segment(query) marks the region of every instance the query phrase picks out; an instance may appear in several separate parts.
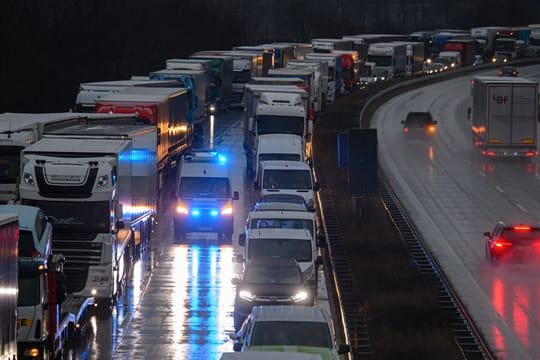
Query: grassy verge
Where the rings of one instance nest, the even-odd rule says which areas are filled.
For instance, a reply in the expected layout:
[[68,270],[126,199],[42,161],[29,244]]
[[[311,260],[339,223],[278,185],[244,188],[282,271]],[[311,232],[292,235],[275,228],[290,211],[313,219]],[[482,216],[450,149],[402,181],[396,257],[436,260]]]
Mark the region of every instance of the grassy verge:
[[389,219],[382,203],[378,197],[371,198],[367,218],[361,219],[355,211],[350,196],[347,191],[347,173],[337,168],[337,133],[357,125],[359,113],[368,96],[380,89],[373,88],[368,91],[357,91],[339,99],[325,110],[318,121],[314,139],[314,156],[317,176],[324,188],[331,191],[334,198],[342,235],[345,241],[355,283],[355,292],[367,315],[371,343],[375,359],[461,359],[462,357],[447,326],[445,313],[438,305],[436,299],[437,293],[418,272],[410,259],[406,248]]

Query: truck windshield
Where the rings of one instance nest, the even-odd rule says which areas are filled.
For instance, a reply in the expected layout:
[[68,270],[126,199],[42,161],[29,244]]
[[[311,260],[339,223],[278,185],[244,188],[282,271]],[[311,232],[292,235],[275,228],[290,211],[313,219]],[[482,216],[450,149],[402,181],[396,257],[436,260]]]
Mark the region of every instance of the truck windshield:
[[300,161],[300,155],[298,154],[277,153],[276,153],[265,153],[259,155],[259,161],[273,160],[296,161]]
[[497,39],[495,43],[495,50],[510,51],[514,51],[515,49],[515,44],[514,40],[508,39]]
[[0,154],[2,154],[0,158],[0,183],[15,184],[19,175],[20,167],[20,153],[23,148],[21,147],[6,146],[2,146],[0,149]]
[[305,229],[309,231],[313,235],[313,220],[297,219],[268,218],[258,218],[251,220],[250,229],[272,228],[289,229]]
[[27,277],[19,276],[18,281],[18,306],[34,306],[40,303],[40,280],[39,275],[36,274],[35,276],[29,276]]
[[234,71],[233,74],[233,83],[247,83],[249,82],[251,78],[251,74],[250,70],[243,70],[241,71]]
[[92,232],[107,233],[110,231],[110,207],[108,201],[94,202],[36,201],[24,201],[25,204],[41,208],[48,217],[53,226],[55,232],[66,232],[75,231],[77,232],[91,230]]
[[275,134],[279,133],[284,134],[293,134],[301,136],[305,135],[304,134],[304,117],[280,116],[265,115],[261,115],[257,117],[257,131],[258,135],[271,134]]
[[296,346],[315,347],[332,349],[332,338],[330,334],[328,324],[324,322],[306,321],[259,321],[254,324],[252,346],[270,346],[274,345],[285,346]]
[[311,261],[312,257],[311,240],[287,239],[250,239],[248,245],[248,258],[274,256],[295,258],[294,259],[299,262],[304,262]]
[[312,189],[312,185],[311,178],[309,170],[265,170],[263,177],[263,189]]
[[377,65],[375,66],[391,66],[392,64],[392,56],[371,55],[370,55],[368,57],[368,62],[373,62]]
[[32,257],[34,252],[37,251],[34,245],[34,240],[33,235],[31,231],[25,230],[20,229],[19,233],[18,252],[18,257]]
[[180,177],[179,186],[178,197],[183,198],[230,198],[230,186],[228,178],[206,177]]

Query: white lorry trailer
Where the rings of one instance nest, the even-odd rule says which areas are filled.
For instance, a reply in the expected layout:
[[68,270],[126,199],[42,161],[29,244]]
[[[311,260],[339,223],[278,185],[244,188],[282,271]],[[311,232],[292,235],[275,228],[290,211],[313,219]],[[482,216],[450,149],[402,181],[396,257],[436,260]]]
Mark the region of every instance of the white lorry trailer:
[[299,77],[303,79],[308,85],[309,100],[310,114],[308,115],[310,118],[314,118],[315,114],[320,112],[322,108],[322,100],[321,102],[322,95],[320,92],[321,87],[320,87],[315,78],[315,71],[311,69],[279,68],[280,69],[272,69],[268,71],[268,76],[273,77]]
[[13,360],[17,359],[17,308],[18,286],[18,265],[17,261],[18,227],[18,223],[17,214],[0,214],[0,236],[2,248],[0,252],[0,287],[2,291],[0,295],[0,358],[4,359]]
[[472,132],[474,145],[480,146],[483,156],[531,157],[537,155],[537,140],[538,84],[528,79],[509,77],[493,77],[483,76],[474,78],[472,93]]
[[82,122],[95,121],[122,121],[127,120],[134,121],[135,117],[124,115],[94,114],[85,113],[45,113],[41,114],[19,113],[6,113],[0,114],[0,154],[3,154],[0,158],[0,204],[18,199],[17,185],[19,181],[20,169],[20,154],[23,149],[41,139],[45,132],[57,129]]
[[181,87],[180,83],[176,81],[164,80],[151,80],[147,77],[135,77],[129,80],[104,81],[100,82],[95,82],[81,83],[78,92],[73,110],[77,112],[95,112],[96,101],[105,96],[112,93],[118,92],[130,87]]
[[265,135],[259,135],[257,145],[255,168],[255,173],[257,173],[260,161],[275,160],[304,161],[305,157],[305,152],[302,139],[300,136],[292,134],[267,134]]
[[319,92],[321,95],[322,106],[326,105],[330,101],[328,100],[329,84],[329,70],[328,61],[324,60],[314,59],[307,59],[303,60],[292,60],[287,63],[287,68],[296,69],[311,69],[315,70],[315,80],[319,87]]
[[407,63],[407,45],[396,43],[374,43],[369,46],[368,51],[368,62],[375,62],[375,67],[376,77],[379,79],[386,80],[405,75]]
[[53,243],[53,252],[66,255],[65,269],[68,292],[81,297],[95,297],[99,302],[108,304],[116,297],[132,260],[136,254],[136,242],[143,244],[148,241],[157,204],[156,151],[157,136],[155,127],[141,126],[122,126],[88,132],[86,136],[69,135],[46,137],[23,151],[22,160],[20,195],[22,203],[43,209],[54,226]]

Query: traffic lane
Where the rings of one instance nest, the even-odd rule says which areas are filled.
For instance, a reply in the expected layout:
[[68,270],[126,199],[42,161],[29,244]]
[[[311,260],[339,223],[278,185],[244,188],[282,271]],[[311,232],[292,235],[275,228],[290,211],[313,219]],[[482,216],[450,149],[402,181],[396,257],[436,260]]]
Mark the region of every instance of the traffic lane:
[[[529,341],[538,337],[538,312],[534,306],[525,306],[538,302],[538,280],[519,267],[535,268],[535,263],[519,264],[517,268],[496,273],[485,263],[483,247],[485,239],[480,234],[491,229],[498,219],[512,218],[530,221],[536,218],[534,214],[524,214],[515,204],[516,193],[502,193],[488,183],[496,178],[497,172],[484,177],[479,169],[489,166],[472,146],[470,130],[461,114],[466,114],[466,110],[458,108],[458,104],[466,104],[468,93],[468,79],[459,79],[407,93],[392,100],[375,115],[379,132],[381,163],[392,184],[410,212],[411,216],[465,302],[479,323],[494,349],[511,357],[521,358],[529,356],[524,349],[534,356],[538,355],[537,345]],[[409,110],[431,110],[439,121],[437,135],[433,140],[406,140],[399,119]],[[532,176],[524,164],[497,164],[503,174],[511,170],[515,185],[517,179],[530,183],[537,176]],[[520,282],[521,292],[513,286],[516,276],[526,277],[526,281]],[[504,310],[500,310],[501,299],[506,299]],[[504,297],[500,295],[500,289],[505,289]],[[537,191],[537,183],[533,191]]]
[[[197,359],[207,359],[218,358],[222,352],[232,351],[232,341],[229,336],[234,334],[233,313],[236,291],[231,282],[232,277],[239,277],[243,266],[234,262],[234,254],[243,254],[243,248],[238,246],[238,234],[243,231],[247,214],[252,207],[255,196],[252,189],[251,179],[246,177],[245,162],[243,151],[243,130],[239,111],[231,111],[222,117],[218,116],[213,120],[214,130],[206,132],[204,146],[209,146],[211,139],[215,149],[227,154],[231,168],[231,183],[234,190],[240,189],[240,201],[235,202],[234,236],[232,245],[217,243],[215,234],[195,233],[188,235],[189,244],[174,244],[172,218],[175,211],[175,202],[171,200],[164,206],[167,210],[161,214],[152,245],[155,256],[155,264],[148,287],[134,312],[122,337],[117,340],[117,351],[112,358],[119,359],[144,358]],[[317,304],[329,310],[324,273],[319,269],[319,293]]]

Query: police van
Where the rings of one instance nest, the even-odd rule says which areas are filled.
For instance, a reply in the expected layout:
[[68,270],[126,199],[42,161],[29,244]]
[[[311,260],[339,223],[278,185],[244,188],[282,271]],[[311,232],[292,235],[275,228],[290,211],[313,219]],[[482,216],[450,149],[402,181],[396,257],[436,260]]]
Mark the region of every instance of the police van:
[[176,209],[174,219],[174,232],[177,242],[186,242],[186,233],[195,232],[217,232],[219,242],[231,242],[233,231],[233,215],[234,217],[233,200],[239,200],[239,195],[237,191],[231,192],[230,173],[227,158],[218,151],[196,151],[183,156],[179,170],[178,184],[176,194]]

